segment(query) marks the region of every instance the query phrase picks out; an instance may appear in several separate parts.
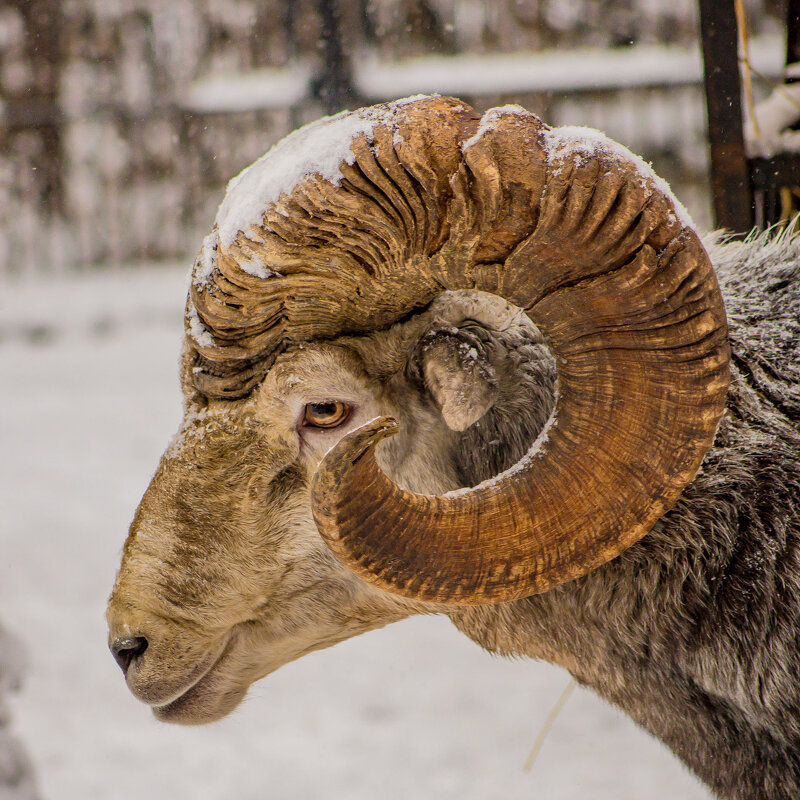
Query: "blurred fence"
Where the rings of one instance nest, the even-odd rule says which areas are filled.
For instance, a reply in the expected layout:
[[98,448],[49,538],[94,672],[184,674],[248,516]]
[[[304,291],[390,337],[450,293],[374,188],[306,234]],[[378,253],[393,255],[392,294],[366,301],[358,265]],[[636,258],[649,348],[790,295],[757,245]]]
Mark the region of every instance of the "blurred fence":
[[[230,20],[238,6],[218,0],[190,4],[205,27],[187,23],[188,7],[175,0],[168,19],[146,14],[131,0],[111,12],[60,19],[62,40],[42,42],[19,56],[29,69],[29,86],[5,94],[0,116],[0,275],[30,275],[162,260],[189,260],[210,226],[228,180],[298,124],[343,107],[429,92],[458,95],[481,110],[498,104],[519,103],[553,124],[577,124],[600,128],[652,162],[704,227],[710,223],[701,57],[697,46],[640,44],[614,49],[572,45],[559,50],[512,50],[533,41],[521,38],[498,15],[493,36],[508,39],[508,47],[482,47],[475,31],[485,31],[492,4],[472,4],[473,16],[465,15],[466,4],[438,3],[438,19],[419,22],[429,37],[439,30],[435,56],[419,56],[433,45],[416,39],[417,49],[390,48],[366,2],[336,5],[329,0],[275,3],[271,19]],[[10,37],[36,41],[36,29],[66,13],[60,0],[20,0],[19,22],[0,13],[0,50]],[[780,47],[767,37],[753,56],[767,73],[779,71]],[[260,24],[264,50],[242,52]],[[199,42],[205,49],[203,57],[186,55]],[[248,35],[239,41],[230,31],[238,24]],[[350,16],[331,13],[345,7]]]

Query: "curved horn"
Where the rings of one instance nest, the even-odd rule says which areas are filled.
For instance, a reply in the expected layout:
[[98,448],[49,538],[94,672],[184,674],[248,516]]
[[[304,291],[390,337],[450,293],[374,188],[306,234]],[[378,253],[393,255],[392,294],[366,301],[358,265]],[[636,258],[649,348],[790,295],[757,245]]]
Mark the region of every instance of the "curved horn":
[[[551,129],[519,107],[494,108],[477,123],[469,108],[455,100],[429,99],[360,113],[381,116],[368,131],[358,130],[338,176],[309,177],[268,208],[256,232],[229,234],[206,283],[195,280],[191,298],[199,316],[190,318],[198,353],[198,387],[208,393],[232,384],[240,394],[284,340],[359,331],[388,324],[446,288],[490,291],[523,308],[547,339],[558,365],[559,391],[553,418],[525,458],[511,470],[475,488],[437,497],[419,496],[396,487],[376,465],[373,446],[393,429],[390,420],[379,420],[346,436],[325,458],[312,485],[313,515],[324,538],[343,561],[367,580],[410,597],[446,603],[477,603],[509,600],[546,590],[600,566],[640,539],[671,506],[694,475],[712,441],[723,410],[728,378],[727,330],[721,296],[706,252],[668,190],[635,156],[596,132],[580,129]],[[281,278],[251,278],[236,266],[258,257]]]

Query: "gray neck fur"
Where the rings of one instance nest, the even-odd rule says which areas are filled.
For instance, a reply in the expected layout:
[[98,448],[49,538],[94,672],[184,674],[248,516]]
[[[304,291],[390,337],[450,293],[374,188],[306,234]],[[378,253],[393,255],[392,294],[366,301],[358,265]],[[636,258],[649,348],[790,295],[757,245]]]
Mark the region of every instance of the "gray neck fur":
[[[644,539],[610,563],[583,578],[543,594],[512,603],[459,610],[450,616],[459,628],[488,650],[545,659],[565,666],[576,679],[616,705],[673,750],[718,796],[727,800],[795,800],[800,797],[800,238],[762,236],[743,243],[707,241],[727,303],[733,358],[727,411],[700,472],[672,509]],[[551,362],[537,341],[510,341],[511,366],[527,375],[514,391],[462,437],[464,485],[472,485],[517,462],[551,412],[555,373]]]

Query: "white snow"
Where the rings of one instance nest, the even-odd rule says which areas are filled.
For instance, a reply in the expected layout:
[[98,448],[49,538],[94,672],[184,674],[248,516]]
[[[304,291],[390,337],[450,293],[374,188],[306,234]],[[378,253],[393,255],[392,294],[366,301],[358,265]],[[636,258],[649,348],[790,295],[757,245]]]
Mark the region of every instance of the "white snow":
[[[185,293],[185,268],[0,285],[2,330],[19,333],[0,336],[0,440],[4,457],[0,460],[0,619],[27,647],[29,665],[21,695],[11,699],[14,726],[36,765],[43,800],[108,800],[196,798],[204,800],[309,800],[404,800],[415,797],[443,800],[573,800],[581,796],[598,800],[709,800],[709,795],[663,747],[589,692],[577,689],[556,721],[530,774],[521,769],[544,720],[569,678],[563,670],[529,661],[509,661],[486,655],[443,618],[415,618],[305,657],[257,683],[239,711],[220,723],[198,729],[162,725],[130,695],[106,647],[104,612],[128,526],[137,503],[181,418],[177,371]],[[49,325],[47,338],[27,337],[20,325]]]
[[[180,427],[172,436],[164,452],[165,459],[174,459],[182,452],[187,440],[187,434],[191,431],[195,431],[194,435],[198,438],[203,438],[209,429],[197,427],[197,423],[204,421],[209,414],[205,408],[198,411],[193,411],[187,414],[185,413]],[[194,367],[195,371],[199,370],[199,367]]]
[[251,227],[261,224],[264,211],[282,195],[289,192],[306,177],[315,174],[335,185],[341,181],[340,165],[344,162],[351,164],[356,160],[351,146],[355,137],[363,133],[370,142],[373,128],[380,123],[390,123],[396,107],[415,98],[408,98],[380,108],[367,108],[352,112],[344,112],[315,121],[291,133],[276,144],[264,155],[229,182],[225,196],[219,208],[216,221],[222,246],[229,247],[239,231],[247,233]]
[[212,334],[204,325],[200,319],[196,307],[190,298],[187,302],[186,313],[189,333],[196,343],[202,347],[213,347],[215,343]]
[[653,171],[651,165],[619,143],[609,138],[602,132],[595,129],[581,126],[564,126],[551,129],[543,133],[551,162],[556,153],[572,152],[578,157],[590,157],[596,154],[616,157],[634,164],[643,180],[649,180],[673,202],[679,220],[682,226],[698,230],[687,209],[675,196],[667,182]]
[[[577,159],[598,155],[613,156],[634,164],[641,176],[642,181],[649,180],[662,192],[672,200],[679,220],[682,226],[697,229],[687,209],[677,198],[666,181],[654,172],[651,165],[625,147],[597,129],[581,126],[561,126],[544,131],[544,138],[548,161],[552,164],[556,154],[573,153]],[[489,131],[493,130],[499,119],[505,114],[530,115],[525,109],[518,105],[509,105],[488,110],[483,114],[476,133],[462,145],[462,152],[470,147]]]
[[[542,429],[523,458],[504,471],[484,481],[475,488],[485,489],[496,485],[510,477],[524,471],[530,462],[545,455],[545,448],[549,440],[550,432],[557,421],[557,407],[553,411]],[[466,494],[474,490],[468,487],[454,490],[447,492],[444,496],[454,497]]]
[[[477,55],[431,56],[390,63],[366,58],[354,64],[355,84],[362,95],[370,101],[377,101],[401,94],[436,92],[465,98],[499,94],[505,96],[523,93],[589,91],[612,89],[675,86],[700,83],[703,77],[702,60],[699,47],[689,49],[678,46],[639,45],[627,48],[548,50],[537,52],[522,52],[505,55]],[[783,47],[776,36],[756,37],[751,43],[751,59],[761,72],[770,75],[781,74]]]
[[462,152],[465,151],[479,140],[488,132],[494,129],[501,117],[507,114],[514,114],[525,117],[529,117],[530,113],[520,105],[514,104],[509,104],[503,106],[492,108],[485,112],[482,116],[475,134],[464,142],[461,147]]
[[174,319],[176,307],[182,309],[187,283],[185,266],[165,265],[100,271],[90,273],[11,280],[0,278],[0,347],[18,343],[36,347],[71,340],[97,344],[110,334],[145,332],[151,328],[158,329]]
[[780,152],[800,152],[800,131],[786,129],[800,118],[800,83],[788,83],[775,88],[768,97],[755,106],[754,115],[755,119],[747,118],[745,125],[745,137],[749,156],[769,157]]
[[193,279],[196,283],[201,285],[208,282],[211,278],[215,264],[216,255],[219,239],[217,230],[213,230],[204,237],[194,270],[193,275]]
[[245,74],[236,73],[205,78],[194,82],[180,106],[189,113],[202,114],[225,114],[251,110],[292,108],[306,98],[311,72],[310,65],[303,63],[298,63],[287,69],[265,68],[251,71]]
[[256,256],[249,258],[242,258],[237,262],[242,270],[255,277],[266,279],[275,276],[279,276],[280,274],[268,268],[262,259]]
[[[262,224],[264,211],[308,176],[315,175],[337,186],[343,177],[339,169],[342,163],[352,164],[355,160],[352,144],[356,137],[363,134],[370,142],[373,128],[382,122],[390,126],[395,108],[426,95],[416,95],[379,107],[369,107],[353,112],[344,112],[312,122],[286,136],[255,162],[230,181],[216,217],[219,242],[226,248],[231,246],[239,231],[258,239],[258,232],[250,230]],[[677,212],[683,226],[695,227],[688,212],[674,196],[669,186],[639,157],[595,129],[576,127],[555,128],[549,135],[552,147],[567,146],[588,154],[599,149],[613,152],[635,162],[643,175],[649,178],[674,200]],[[527,113],[521,106],[509,105],[484,113],[477,132],[462,147],[467,148],[493,127],[501,113]],[[242,267],[257,277],[268,277],[272,274],[264,263],[253,262]],[[201,254],[195,278],[201,282],[210,270]]]

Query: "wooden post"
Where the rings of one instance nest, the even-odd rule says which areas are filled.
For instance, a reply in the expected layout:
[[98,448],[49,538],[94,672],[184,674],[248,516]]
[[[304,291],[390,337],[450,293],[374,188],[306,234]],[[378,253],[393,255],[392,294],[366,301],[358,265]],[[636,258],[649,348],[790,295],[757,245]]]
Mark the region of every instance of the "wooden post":
[[[793,64],[800,62],[800,0],[787,0],[787,33],[786,62],[787,66]],[[789,83],[800,81],[800,76],[787,79]]]
[[316,0],[321,24],[321,47],[323,59],[322,70],[313,82],[312,91],[328,114],[334,114],[346,108],[352,108],[358,105],[358,98],[353,83],[350,59],[344,47],[339,0]]
[[15,152],[14,139],[20,134],[34,137],[36,142],[35,151],[18,160],[25,165],[40,207],[52,214],[63,213],[65,202],[64,187],[63,122],[59,105],[59,95],[63,57],[60,34],[62,29],[61,4],[55,0],[14,0],[10,5],[17,8],[23,20],[25,61],[29,69],[26,84],[20,90],[5,92],[0,88],[4,95],[5,111],[0,128],[0,147],[9,152]]
[[744,143],[741,86],[738,55],[738,32],[733,0],[699,0],[701,29],[711,162],[711,179],[716,226],[745,234],[754,225],[754,210],[753,193]]

